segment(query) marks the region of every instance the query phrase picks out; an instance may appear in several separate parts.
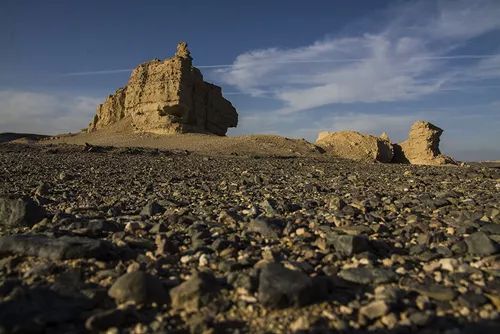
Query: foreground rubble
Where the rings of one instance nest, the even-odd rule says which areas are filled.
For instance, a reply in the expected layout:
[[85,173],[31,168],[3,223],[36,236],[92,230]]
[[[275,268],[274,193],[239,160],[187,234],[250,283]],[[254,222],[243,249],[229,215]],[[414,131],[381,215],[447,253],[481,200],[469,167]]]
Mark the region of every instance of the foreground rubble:
[[184,151],[67,146],[35,146],[3,144],[0,150],[0,327],[5,332],[70,332],[99,331],[149,333],[251,333],[408,332],[423,331],[427,333],[494,332],[499,330],[500,286],[500,210],[500,170],[477,165],[466,167],[440,167],[373,164],[323,157],[295,158],[242,155],[231,157],[190,154]]

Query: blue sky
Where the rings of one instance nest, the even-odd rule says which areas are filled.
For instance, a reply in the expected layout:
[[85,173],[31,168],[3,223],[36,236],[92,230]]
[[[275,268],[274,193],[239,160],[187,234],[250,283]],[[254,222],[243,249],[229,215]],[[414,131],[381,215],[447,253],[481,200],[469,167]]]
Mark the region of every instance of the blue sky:
[[59,133],[79,130],[88,124],[98,103],[117,88],[126,84],[130,69],[150,59],[171,57],[179,40],[187,40],[196,65],[201,68],[206,80],[222,86],[224,94],[236,107],[240,116],[239,126],[228,134],[271,133],[314,141],[319,131],[351,129],[376,134],[386,131],[393,141],[404,140],[412,122],[418,119],[427,119],[444,128],[441,150],[460,159],[500,159],[500,0],[412,1],[209,1],[49,1],[1,0],[0,6],[0,131]]

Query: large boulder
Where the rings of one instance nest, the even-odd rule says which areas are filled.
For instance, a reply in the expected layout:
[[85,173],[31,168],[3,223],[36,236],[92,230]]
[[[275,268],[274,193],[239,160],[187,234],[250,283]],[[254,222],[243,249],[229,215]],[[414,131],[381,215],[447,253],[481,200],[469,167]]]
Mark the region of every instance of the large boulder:
[[96,115],[86,131],[91,132],[110,127],[119,122],[126,122],[135,132],[147,132],[161,134],[169,134],[191,132],[211,133],[219,135],[225,135],[228,127],[236,127],[238,120],[238,115],[231,103],[222,96],[221,88],[212,84],[205,82],[200,71],[192,65],[192,59],[186,43],[182,42],[177,45],[177,52],[173,57],[163,60],[153,60],[140,65],[133,70],[127,85],[108,97],[103,104],[98,106]]
[[316,141],[316,144],[335,156],[355,160],[363,160],[385,162],[391,162],[393,158],[393,148],[388,138],[378,137],[372,135],[364,134],[354,131],[342,131],[338,132],[320,132]]
[[426,121],[416,121],[411,127],[409,134],[408,139],[398,144],[394,144],[395,150],[394,162],[407,163],[423,165],[432,165],[453,164],[454,160],[440,153],[439,147],[440,137],[443,131],[442,129]]

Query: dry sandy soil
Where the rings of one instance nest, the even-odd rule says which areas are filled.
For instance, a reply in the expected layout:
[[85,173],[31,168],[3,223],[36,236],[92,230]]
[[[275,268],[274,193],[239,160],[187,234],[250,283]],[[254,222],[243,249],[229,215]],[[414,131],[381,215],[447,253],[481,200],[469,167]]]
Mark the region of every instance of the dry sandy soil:
[[64,135],[42,142],[46,144],[74,144],[81,145],[87,144],[121,147],[139,147],[175,150],[185,150],[206,155],[252,155],[275,156],[319,156],[323,150],[303,139],[291,139],[279,136],[269,135],[256,135],[225,137],[207,134],[158,135],[147,133],[140,134],[131,132],[130,129],[124,128],[118,124],[109,129],[101,130],[91,133],[83,133]]

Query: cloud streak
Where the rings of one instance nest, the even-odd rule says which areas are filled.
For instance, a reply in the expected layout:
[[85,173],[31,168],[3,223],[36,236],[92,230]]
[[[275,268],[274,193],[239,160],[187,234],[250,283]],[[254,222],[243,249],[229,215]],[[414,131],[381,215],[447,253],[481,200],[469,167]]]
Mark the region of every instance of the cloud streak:
[[[326,63],[339,63],[362,62],[370,59],[368,58],[346,58],[342,59],[318,59],[300,60],[278,61],[272,61],[270,64],[303,64]],[[470,59],[484,59],[500,57],[500,54],[494,54],[472,55],[465,54],[463,55],[441,56],[425,57],[413,57],[408,60],[447,60]],[[92,71],[71,72],[60,74],[63,76],[82,76],[105,75],[116,74],[120,73],[131,72],[134,68],[129,68],[125,69],[96,70]],[[195,65],[195,67],[200,68],[212,69],[227,68],[235,69],[245,67],[265,66],[269,64],[260,64],[249,63],[247,64],[228,64],[206,65]]]
[[[395,18],[379,31],[357,35],[323,39],[307,46],[290,49],[271,48],[250,51],[239,55],[231,66],[214,70],[218,80],[252,96],[270,96],[282,102],[281,114],[287,114],[337,103],[357,103],[390,102],[414,99],[448,89],[449,85],[475,80],[500,77],[500,54],[455,54],[456,50],[469,40],[500,28],[500,3],[493,1],[451,1],[429,2],[421,1],[392,8],[387,14]],[[466,70],[457,71],[452,69],[449,62],[457,62]]]

